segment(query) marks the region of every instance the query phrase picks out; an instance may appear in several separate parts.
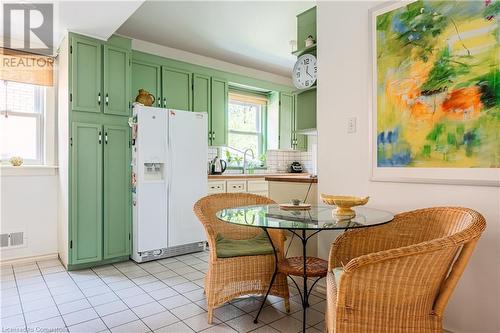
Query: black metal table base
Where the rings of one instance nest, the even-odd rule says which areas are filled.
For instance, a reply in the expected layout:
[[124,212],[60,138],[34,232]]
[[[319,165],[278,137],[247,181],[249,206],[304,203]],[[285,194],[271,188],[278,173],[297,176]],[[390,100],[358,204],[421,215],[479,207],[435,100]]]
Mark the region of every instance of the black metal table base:
[[[313,289],[316,284],[322,277],[318,277],[313,283],[308,290],[307,267],[307,258],[306,254],[307,250],[307,242],[309,238],[315,235],[322,230],[314,231],[311,235],[307,236],[306,234],[306,230],[301,230],[301,233],[299,234],[292,229],[287,229],[300,239],[302,243],[303,261],[303,288],[301,293],[300,287],[297,282],[291,277],[290,277],[292,281],[298,290],[301,300],[302,307],[303,311],[303,332],[307,331],[306,330],[306,313],[309,306],[309,297]],[[278,258],[277,251],[273,244],[270,236],[268,232],[267,228],[263,228],[272,245],[275,258],[275,266],[273,274],[268,289],[257,314],[254,320],[254,323],[258,323],[258,319],[261,312],[274,283],[276,276],[278,272]]]

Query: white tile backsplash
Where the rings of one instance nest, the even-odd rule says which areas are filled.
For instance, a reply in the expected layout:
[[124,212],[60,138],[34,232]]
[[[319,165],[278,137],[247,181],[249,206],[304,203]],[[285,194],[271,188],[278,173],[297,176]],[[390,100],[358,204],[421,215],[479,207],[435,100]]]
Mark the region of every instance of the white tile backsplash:
[[[290,164],[295,161],[300,162],[303,166],[305,172],[314,173],[313,153],[310,151],[279,150],[278,150],[267,150],[267,170],[259,170],[259,173],[284,173],[289,172]],[[210,161],[216,157],[218,153],[218,149],[214,147],[208,147],[208,153],[207,160]],[[224,173],[240,173],[240,170],[228,170]]]

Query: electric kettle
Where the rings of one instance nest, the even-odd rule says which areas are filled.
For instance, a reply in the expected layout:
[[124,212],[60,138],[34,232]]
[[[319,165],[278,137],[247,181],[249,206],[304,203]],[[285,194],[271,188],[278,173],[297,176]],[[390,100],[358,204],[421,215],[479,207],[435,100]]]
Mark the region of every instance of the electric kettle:
[[209,169],[210,174],[215,175],[219,175],[223,173],[226,169],[227,165],[226,161],[221,159],[217,156],[210,162]]

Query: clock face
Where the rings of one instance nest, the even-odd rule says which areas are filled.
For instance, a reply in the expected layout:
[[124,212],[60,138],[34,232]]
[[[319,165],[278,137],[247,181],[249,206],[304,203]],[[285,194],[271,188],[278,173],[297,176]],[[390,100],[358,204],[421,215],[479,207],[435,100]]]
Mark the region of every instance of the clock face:
[[293,70],[293,82],[295,86],[300,89],[310,88],[316,81],[317,73],[316,57],[310,54],[305,54],[298,58]]

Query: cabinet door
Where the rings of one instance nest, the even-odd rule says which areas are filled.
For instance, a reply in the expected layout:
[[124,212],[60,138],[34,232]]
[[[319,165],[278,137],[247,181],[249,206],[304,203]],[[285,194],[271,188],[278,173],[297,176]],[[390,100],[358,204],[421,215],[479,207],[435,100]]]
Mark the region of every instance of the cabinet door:
[[220,146],[227,145],[227,119],[228,97],[228,85],[227,81],[215,78],[212,78],[211,103],[211,112],[210,116],[211,128],[211,145],[216,146]]
[[129,104],[130,82],[130,73],[129,52],[128,50],[106,45],[104,47],[104,113],[126,116],[130,115]]
[[[303,127],[309,125],[304,119],[303,114],[305,110],[299,108],[300,98],[299,100],[300,95],[295,95],[294,106],[294,117],[293,115],[294,122],[293,131],[295,131],[306,128],[313,128],[311,127]],[[307,150],[307,136],[301,134],[293,133],[292,148],[296,150],[300,150],[305,151]]]
[[153,105],[160,107],[162,106],[161,101],[161,66],[153,64],[139,61],[135,60],[132,60],[132,70],[131,68],[132,75],[131,92],[132,100],[135,101],[135,97],[138,95],[139,89],[143,89],[147,91],[154,96],[155,100]]
[[[210,77],[208,76],[197,74],[193,74],[193,111],[198,112],[205,112],[209,113],[210,109]],[[210,124],[210,118],[209,121]]]
[[126,126],[104,126],[104,210],[103,233],[104,243],[104,259],[107,259],[122,256],[126,256],[130,254],[130,234],[131,204],[129,184],[130,184],[130,159],[129,136],[129,128]]
[[87,263],[102,260],[102,137],[102,126],[97,124],[91,124],[75,122],[72,125],[72,138],[71,179],[71,204],[70,208],[71,216],[70,263],[75,264]]
[[293,117],[294,107],[294,96],[290,94],[282,93],[280,95],[279,125],[279,133],[280,131],[279,140],[279,149],[289,149],[293,148],[293,125],[294,121]]
[[181,110],[191,110],[191,91],[192,87],[191,80],[191,72],[169,68],[163,68],[162,73],[162,94],[163,98],[162,105],[167,108]]
[[97,41],[87,38],[73,36],[71,39],[71,94],[72,111],[101,112],[101,106],[103,99],[101,88],[101,43]]

